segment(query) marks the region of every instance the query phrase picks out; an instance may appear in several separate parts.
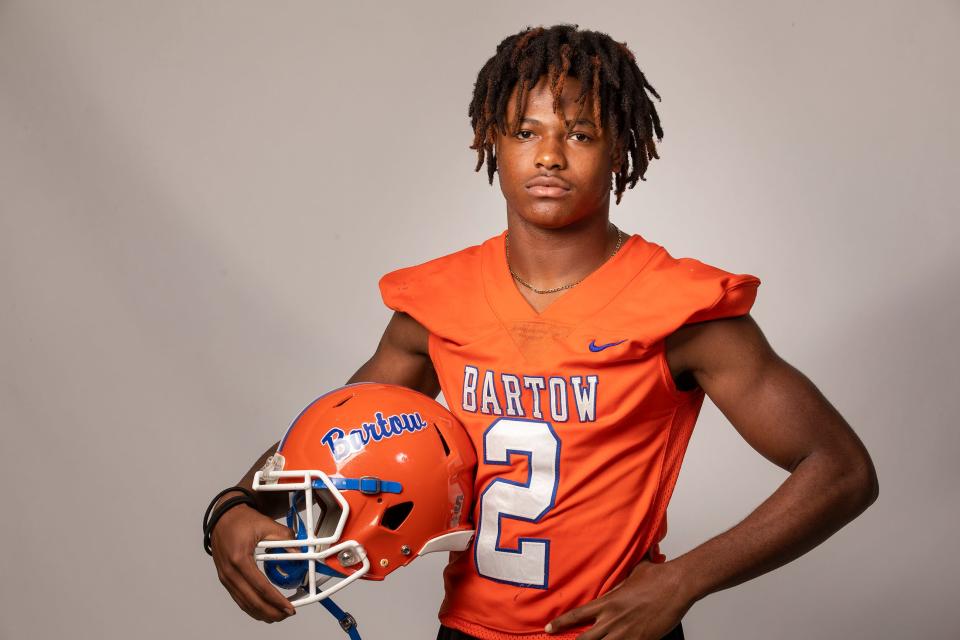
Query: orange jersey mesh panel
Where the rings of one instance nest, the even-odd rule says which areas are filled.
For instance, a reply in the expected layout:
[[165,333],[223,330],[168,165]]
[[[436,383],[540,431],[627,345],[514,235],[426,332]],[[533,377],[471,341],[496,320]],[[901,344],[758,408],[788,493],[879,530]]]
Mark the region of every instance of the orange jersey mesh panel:
[[470,550],[452,554],[444,573],[445,597],[438,616],[443,624],[486,640],[575,638],[580,630],[549,636],[542,631],[546,622],[611,590],[645,556],[663,563],[658,543],[666,535],[666,511],[704,395],[703,390],[681,391],[674,386],[665,358],[664,339],[683,324],[746,314],[753,305],[760,279],[748,274],[733,274],[690,258],[674,258],[661,246],[632,234],[617,254],[538,314],[518,291],[505,262],[505,232],[476,246],[383,276],[379,285],[386,306],[409,314],[429,330],[429,352],[449,407],[470,433],[478,458],[473,519],[478,531]]

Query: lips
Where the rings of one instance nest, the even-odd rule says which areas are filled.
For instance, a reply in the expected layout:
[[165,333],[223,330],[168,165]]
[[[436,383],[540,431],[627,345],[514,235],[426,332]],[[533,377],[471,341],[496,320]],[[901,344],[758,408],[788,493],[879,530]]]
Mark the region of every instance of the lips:
[[533,196],[538,197],[558,198],[567,195],[570,190],[570,184],[560,178],[553,176],[539,176],[527,182],[525,185],[526,190]]

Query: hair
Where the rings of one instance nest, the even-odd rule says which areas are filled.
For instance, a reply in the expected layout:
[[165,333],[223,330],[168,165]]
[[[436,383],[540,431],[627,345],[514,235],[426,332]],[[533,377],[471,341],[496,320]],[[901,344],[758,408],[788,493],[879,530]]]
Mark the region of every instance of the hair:
[[581,90],[575,101],[579,104],[578,119],[589,95],[593,95],[593,121],[614,140],[610,159],[620,167],[615,176],[616,205],[626,188],[633,188],[644,175],[651,159],[659,158],[653,136],[662,142],[663,132],[658,114],[646,91],[661,99],[640,70],[633,54],[624,43],[617,42],[605,33],[578,29],[578,25],[561,24],[550,27],[528,27],[516,34],[506,37],[497,47],[496,53],[484,64],[478,75],[468,113],[474,133],[472,148],[478,152],[478,159],[475,171],[479,171],[485,160],[490,185],[498,167],[494,149],[495,129],[506,136],[506,109],[510,95],[518,83],[516,120],[512,125],[513,132],[517,133],[529,91],[543,75],[547,76],[552,95],[554,112],[561,115],[560,98],[568,75],[581,81]]

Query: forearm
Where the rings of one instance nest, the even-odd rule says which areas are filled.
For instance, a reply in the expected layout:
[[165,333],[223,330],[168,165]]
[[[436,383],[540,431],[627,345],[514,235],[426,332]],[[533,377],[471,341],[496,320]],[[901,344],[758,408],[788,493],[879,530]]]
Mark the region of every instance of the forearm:
[[838,464],[827,457],[811,454],[800,463],[778,489],[744,520],[734,527],[673,560],[693,602],[711,593],[735,586],[784,565],[818,545],[865,510],[876,498],[876,489],[870,473],[859,467]]

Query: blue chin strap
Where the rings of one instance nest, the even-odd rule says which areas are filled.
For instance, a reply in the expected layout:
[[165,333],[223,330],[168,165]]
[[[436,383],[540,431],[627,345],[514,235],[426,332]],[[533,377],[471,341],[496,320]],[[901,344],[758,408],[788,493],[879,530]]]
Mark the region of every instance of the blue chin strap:
[[[266,560],[264,564],[264,571],[269,580],[279,587],[287,589],[299,589],[307,580],[309,560]],[[399,482],[387,481],[368,476],[358,478],[329,478],[334,487],[340,490],[355,490],[367,495],[375,495],[381,493],[400,493],[403,487]],[[328,597],[318,602],[336,618],[340,626],[349,636],[351,640],[361,640],[354,617],[342,609]],[[308,538],[307,530],[297,510],[297,501],[293,500],[286,516],[287,527],[296,532],[296,540],[304,540]],[[347,576],[332,569],[322,562],[314,560],[316,572],[333,577],[344,578]],[[322,481],[316,480],[312,484],[314,489],[323,490],[328,489]],[[286,553],[286,549],[278,548],[273,551],[279,553]],[[301,546],[298,551],[307,553],[307,546]]]
[[357,623],[353,616],[339,607],[330,598],[326,598],[318,602],[329,612],[336,618],[341,627],[349,636],[351,640],[361,640],[357,627]]

